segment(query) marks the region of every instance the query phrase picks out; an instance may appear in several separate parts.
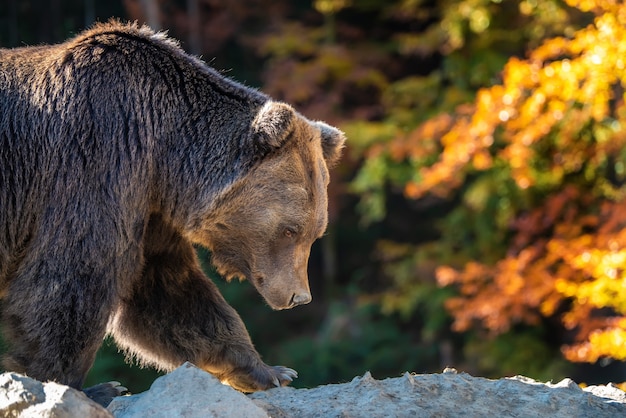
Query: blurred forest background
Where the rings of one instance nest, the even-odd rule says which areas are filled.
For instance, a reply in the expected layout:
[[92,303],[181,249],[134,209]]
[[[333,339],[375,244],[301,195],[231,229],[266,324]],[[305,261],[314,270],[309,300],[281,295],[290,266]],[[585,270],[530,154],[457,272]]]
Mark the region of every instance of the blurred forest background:
[[[344,159],[332,173],[329,232],[314,246],[309,270],[314,302],[291,311],[272,312],[248,283],[228,283],[213,275],[229,302],[239,311],[265,361],[298,369],[297,388],[346,381],[369,370],[379,379],[406,372],[439,372],[447,365],[486,378],[520,374],[555,382],[566,376],[587,384],[626,381],[626,203],[626,8],[621,0],[116,0],[1,0],[0,5],[0,47],[60,42],[95,22],[116,18],[141,21],[180,40],[183,47],[226,75],[296,106],[303,114],[341,127],[350,138]],[[135,392],[146,389],[157,373],[125,365],[113,343],[105,342],[87,383],[118,380]],[[210,254],[199,249],[210,271]]]

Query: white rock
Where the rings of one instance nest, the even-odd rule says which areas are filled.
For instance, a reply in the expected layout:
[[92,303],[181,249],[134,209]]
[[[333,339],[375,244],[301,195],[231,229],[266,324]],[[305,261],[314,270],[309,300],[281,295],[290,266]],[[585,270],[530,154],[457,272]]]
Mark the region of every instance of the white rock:
[[108,409],[116,418],[142,418],[146,417],[157,418],[161,417],[166,418],[177,417],[186,418],[233,417],[268,418],[267,414],[243,394],[223,384],[210,374],[196,367],[190,363],[186,363],[169,374],[156,379],[149,391],[135,395],[114,398]]
[[0,375],[0,416],[5,417],[34,418],[72,418],[76,417],[95,418],[110,418],[113,416],[101,406],[87,397],[83,392],[53,382],[43,383],[16,373],[7,372]]

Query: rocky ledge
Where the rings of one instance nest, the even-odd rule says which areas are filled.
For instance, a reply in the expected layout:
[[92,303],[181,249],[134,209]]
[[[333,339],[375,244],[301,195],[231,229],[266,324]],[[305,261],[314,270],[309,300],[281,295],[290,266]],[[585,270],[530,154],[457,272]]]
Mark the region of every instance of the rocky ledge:
[[403,377],[376,380],[368,373],[347,383],[326,385],[311,389],[278,388],[249,395],[245,395],[222,384],[211,375],[188,363],[171,373],[156,380],[149,391],[135,395],[115,398],[107,410],[88,399],[83,393],[55,383],[44,383],[13,373],[0,374],[0,416],[29,417],[180,417],[363,417],[414,417],[456,417],[461,415],[465,418],[491,416],[514,417],[609,417],[626,416],[626,393],[612,385],[581,388],[568,378],[556,384],[538,382],[522,376],[493,380],[476,377],[447,368],[443,373],[418,375],[406,373]]

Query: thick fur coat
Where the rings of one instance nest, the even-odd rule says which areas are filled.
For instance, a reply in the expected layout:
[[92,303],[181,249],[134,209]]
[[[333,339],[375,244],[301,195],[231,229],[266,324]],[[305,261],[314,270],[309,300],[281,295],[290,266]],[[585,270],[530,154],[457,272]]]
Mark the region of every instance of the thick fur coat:
[[204,245],[212,251],[214,264],[224,276],[249,279],[273,309],[284,309],[311,301],[306,270],[311,243],[326,229],[328,167],[338,159],[345,137],[337,130],[321,122],[309,121],[290,107],[223,77],[201,61],[184,53],[174,41],[145,27],[114,22],[99,25],[59,45],[0,50],[0,280],[5,335],[10,345],[4,366],[42,380],[53,380],[80,388],[105,334],[111,334],[122,348],[145,363],[168,370],[190,360],[240,390],[254,391],[288,383],[296,375],[292,369],[264,364],[253,346],[241,320],[201,270],[192,244]]

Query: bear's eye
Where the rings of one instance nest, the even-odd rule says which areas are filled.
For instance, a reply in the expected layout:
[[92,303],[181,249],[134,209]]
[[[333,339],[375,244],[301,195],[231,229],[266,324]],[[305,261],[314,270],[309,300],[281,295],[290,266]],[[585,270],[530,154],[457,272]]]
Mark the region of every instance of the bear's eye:
[[286,238],[291,238],[295,237],[296,233],[297,233],[295,229],[293,228],[288,227],[284,229],[283,234]]

